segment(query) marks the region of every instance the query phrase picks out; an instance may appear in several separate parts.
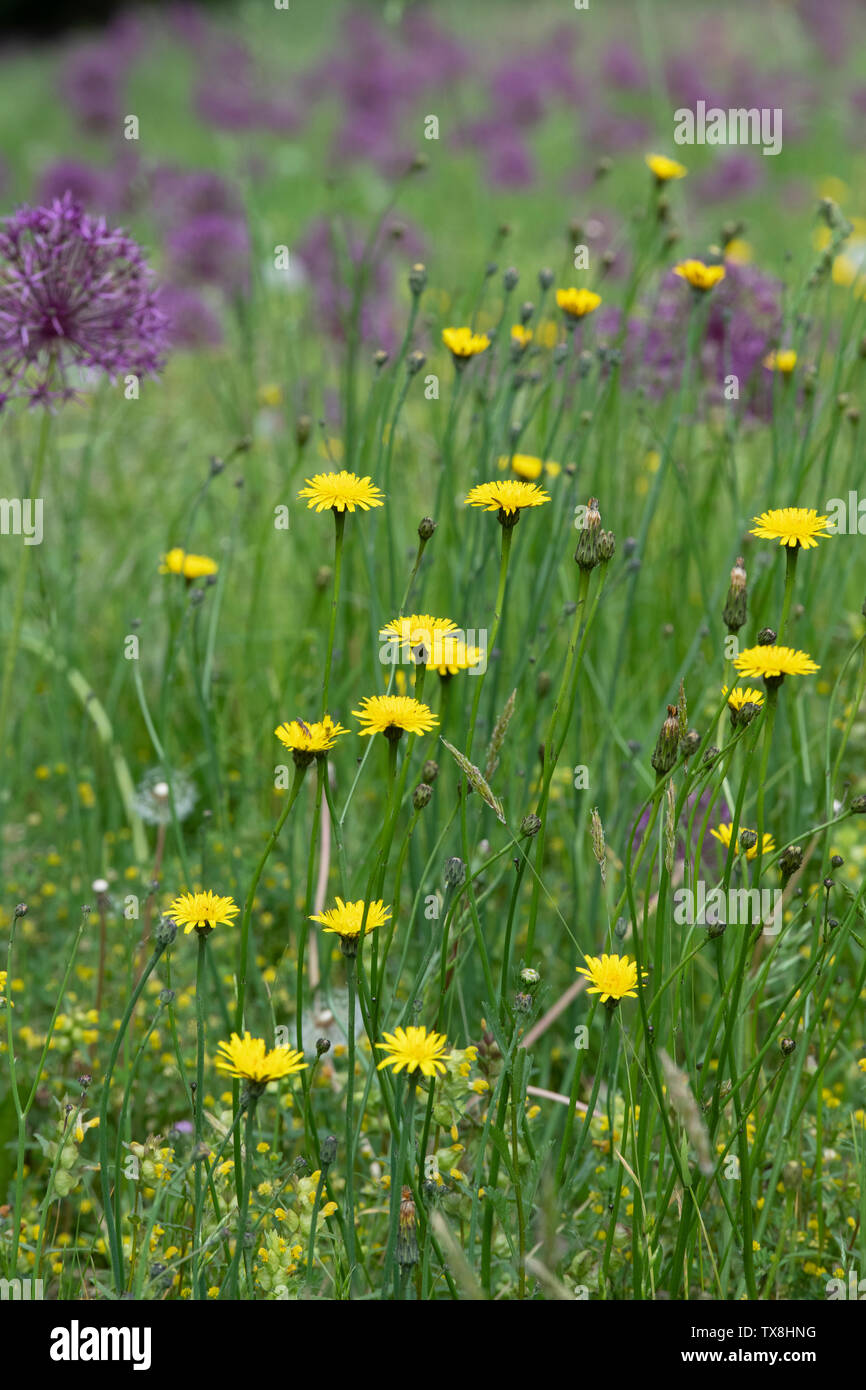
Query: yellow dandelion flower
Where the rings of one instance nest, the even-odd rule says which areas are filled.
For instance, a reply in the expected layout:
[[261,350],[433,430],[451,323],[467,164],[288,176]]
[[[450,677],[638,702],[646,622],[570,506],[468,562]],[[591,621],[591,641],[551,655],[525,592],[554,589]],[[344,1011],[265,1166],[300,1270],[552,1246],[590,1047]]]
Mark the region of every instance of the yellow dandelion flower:
[[[727,850],[731,843],[733,827],[733,823],[722,823],[716,828],[711,828],[711,833],[723,846]],[[770,855],[776,848],[775,842],[771,834],[765,833],[763,837],[763,855]],[[757,842],[746,851],[747,860],[756,860],[758,850]],[[745,828],[741,827],[740,836]]]
[[[339,896],[335,898],[336,906],[321,913],[311,916],[310,920],[322,925],[325,932],[339,935],[344,938],[359,938],[366,905],[365,899],[347,903]],[[369,902],[366,920],[364,927],[365,935],[386,923],[391,916],[391,909],[385,906],[382,900]]]
[[170,550],[162,557],[158,572],[162,574],[167,573],[181,575],[189,581],[218,573],[218,563],[207,556],[187,553],[181,547],[175,547]]
[[584,288],[569,287],[564,289],[556,289],[556,303],[568,319],[580,319],[595,311],[602,302],[601,296],[595,292]]
[[578,967],[576,972],[583,975],[592,982],[586,991],[590,994],[599,994],[601,1004],[617,1003],[624,997],[637,997],[638,974],[636,962],[630,960],[628,956],[610,955],[605,953],[600,957],[586,956],[587,968]]
[[431,658],[427,663],[428,669],[435,669],[441,677],[452,676],[463,670],[471,670],[482,662],[484,654],[480,648],[467,645],[463,640],[446,634],[435,643],[431,653]]
[[486,352],[491,342],[486,334],[475,334],[471,328],[463,327],[459,328],[442,328],[442,341],[448,349],[458,366],[465,366],[470,357],[477,357],[478,353]]
[[378,1070],[391,1066],[395,1074],[404,1069],[411,1074],[417,1069],[428,1078],[447,1072],[444,1058],[447,1044],[445,1035],[427,1031],[423,1026],[416,1027],[410,1026],[407,1030],[399,1026],[393,1034],[383,1033],[385,1041],[375,1046],[391,1054],[378,1063]]
[[245,1032],[243,1038],[233,1032],[229,1042],[222,1041],[218,1045],[218,1055],[215,1065],[218,1070],[262,1088],[270,1082],[295,1074],[306,1067],[302,1053],[282,1046],[268,1051],[262,1038],[253,1038],[249,1032]]
[[680,179],[686,176],[688,172],[684,165],[666,156],[658,154],[647,154],[644,161],[659,183]]
[[333,747],[338,737],[350,732],[338,723],[335,724],[329,715],[325,715],[322,720],[308,724],[300,719],[285,722],[274,731],[277,738],[294,753],[313,756],[325,753]]
[[533,338],[533,334],[532,330],[522,324],[516,324],[511,327],[510,334],[512,342],[521,352],[528,347]]
[[404,731],[413,734],[424,734],[433,729],[439,721],[427,705],[411,697],[382,695],[364,698],[361,702],[361,709],[351,711],[364,725],[359,731],[362,736],[381,732],[391,739],[398,739]]
[[697,291],[706,292],[715,287],[725,276],[725,268],[721,265],[708,265],[697,259],[687,259],[673,267],[674,274],[685,280]]
[[730,690],[723,686],[723,694],[727,696],[727,706],[738,713],[745,704],[753,704],[760,707],[764,701],[764,693],[756,688],[746,687],[747,688],[738,687]]
[[740,674],[747,677],[774,680],[787,675],[800,675],[811,674],[820,669],[808,654],[789,647],[772,645],[749,647],[734,659],[734,665]]
[[310,479],[305,479],[307,486],[299,491],[298,497],[308,499],[308,509],[314,509],[318,512],[331,508],[336,512],[354,512],[356,507],[365,510],[384,505],[384,494],[371,481],[369,476],[362,477],[342,469],[339,473],[331,472],[316,474]]
[[208,933],[216,926],[221,924],[229,926],[233,925],[233,919],[240,910],[231,897],[217,895],[210,891],[183,894],[172,902],[166,913],[178,926],[183,926],[186,935],[195,930]]
[[829,538],[833,533],[827,530],[828,517],[817,513],[816,509],[789,507],[769,510],[752,519],[757,523],[750,532],[761,539],[778,540],[780,545],[793,548],[800,547],[806,549],[816,547],[819,538]]
[[551,500],[549,495],[534,484],[514,479],[508,479],[479,484],[473,487],[465,499],[465,504],[492,512],[499,512],[501,516],[517,516],[522,509],[539,506]]
[[393,660],[416,660],[430,666],[432,653],[447,634],[456,634],[459,630],[450,619],[440,618],[427,614],[414,614],[395,618],[380,629],[380,637],[389,639]]
[[443,342],[458,362],[465,362],[472,357],[484,352],[490,345],[490,340],[487,335],[474,333],[470,327],[466,326],[444,328],[442,335]]
[[791,375],[797,363],[797,352],[792,349],[773,350],[763,358],[763,365],[766,369],[779,372],[784,375]]
[[539,457],[522,454],[514,454],[510,456],[500,456],[497,463],[501,471],[510,467],[515,476],[526,481],[535,481],[544,472],[544,463]]

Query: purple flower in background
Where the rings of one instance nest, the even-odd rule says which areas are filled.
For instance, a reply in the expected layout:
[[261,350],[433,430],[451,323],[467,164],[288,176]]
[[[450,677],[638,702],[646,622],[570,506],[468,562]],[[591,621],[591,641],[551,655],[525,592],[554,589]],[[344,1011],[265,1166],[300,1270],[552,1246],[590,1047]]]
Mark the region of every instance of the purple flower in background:
[[246,226],[241,218],[215,212],[197,215],[175,229],[166,240],[172,278],[182,285],[209,284],[219,286],[229,294],[248,292],[250,284],[250,243]]
[[[342,268],[342,256],[338,253],[332,224],[326,219],[317,219],[310,226],[297,247],[297,254],[313,290],[317,317],[328,333],[339,342],[344,340],[353,302],[353,286],[346,278]],[[363,341],[391,350],[396,343],[392,297],[393,270],[386,256],[390,246],[400,247],[401,254],[414,262],[424,256],[424,243],[415,231],[404,224],[391,222],[384,225],[368,259],[366,274],[366,289],[360,311],[360,334]],[[354,269],[360,266],[366,239],[355,227],[346,226],[341,239]]]
[[[706,400],[712,404],[722,402],[725,376],[735,374],[740,384],[740,406],[753,416],[766,417],[773,400],[762,361],[777,339],[781,324],[781,284],[754,267],[727,262],[725,278],[713,292],[703,340],[698,349],[700,374],[704,383]],[[624,354],[624,371],[656,398],[678,387],[683,369],[683,352],[691,303],[687,288],[671,271],[664,278],[655,296],[643,302],[639,315],[629,323]]]
[[414,80],[419,87],[446,86],[472,69],[472,58],[469,52],[452,36],[439,26],[428,9],[418,5],[413,5],[404,12],[400,28],[400,37],[405,47],[406,57],[411,66]]
[[90,217],[68,194],[45,207],[23,207],[3,222],[0,234],[0,386],[3,400],[19,395],[34,404],[69,398],[73,394],[65,375],[73,366],[105,372],[113,381],[119,374],[151,375],[161,370],[166,344],[164,315],[158,309],[150,272],[140,247],[122,231],[109,228],[104,219]]
[[487,148],[486,176],[489,183],[495,187],[514,188],[525,188],[531,186],[535,180],[536,172],[532,154],[526,142],[516,130],[505,129]]
[[124,75],[123,66],[108,47],[98,44],[89,44],[73,51],[66,60],[60,78],[61,91],[81,124],[86,130],[99,133],[120,129],[122,118],[122,83]]
[[648,82],[645,66],[634,50],[627,42],[619,41],[610,45],[605,51],[602,61],[602,75],[606,82],[615,87],[625,90],[644,90]]
[[164,283],[157,292],[157,303],[166,320],[166,332],[171,345],[176,348],[190,349],[219,346],[222,341],[222,330],[219,317],[209,304],[195,290]]
[[93,212],[106,213],[115,208],[117,191],[116,182],[108,172],[72,159],[63,159],[49,166],[43,172],[37,185],[36,202],[47,206],[68,193],[76,203]]
[[202,215],[213,214],[229,217],[239,217],[242,212],[242,202],[236,190],[217,173],[206,170],[187,170],[168,165],[156,167],[151,174],[150,187],[153,207],[159,220],[165,224],[185,222]]
[[739,150],[720,158],[713,169],[697,181],[700,198],[705,201],[718,201],[754,192],[764,181],[764,163],[759,152],[755,153]]

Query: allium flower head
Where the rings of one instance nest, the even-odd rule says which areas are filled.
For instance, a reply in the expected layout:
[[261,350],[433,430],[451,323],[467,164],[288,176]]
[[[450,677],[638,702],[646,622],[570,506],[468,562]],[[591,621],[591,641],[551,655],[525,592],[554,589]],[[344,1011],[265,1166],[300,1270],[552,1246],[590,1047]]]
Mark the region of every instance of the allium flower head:
[[590,982],[587,992],[591,994],[600,994],[600,1003],[614,1006],[624,997],[637,997],[638,974],[636,963],[625,956],[603,954],[601,957],[586,956],[587,968],[578,967],[577,972],[587,978]]
[[122,231],[109,228],[105,220],[87,215],[68,193],[45,207],[23,207],[3,222],[0,232],[0,406],[11,395],[24,397],[34,404],[69,398],[73,393],[65,379],[71,366],[105,372],[113,381],[119,374],[150,375],[161,370],[166,343],[166,320],[157,306],[151,276],[140,247]]
[[175,899],[167,910],[166,915],[179,925],[184,927],[185,934],[190,934],[194,929],[200,933],[208,934],[217,925],[233,926],[233,919],[240,910],[231,897],[219,896],[210,891],[184,894]]
[[507,516],[518,514],[522,509],[540,506],[549,501],[550,496],[535,484],[512,479],[477,484],[465,498],[465,504],[489,511],[503,513]]
[[242,1039],[237,1033],[232,1033],[230,1041],[218,1043],[217,1069],[234,1077],[245,1080],[254,1088],[263,1089],[269,1082],[295,1074],[306,1067],[302,1053],[282,1046],[268,1051],[263,1039],[253,1037],[246,1031]]
[[733,661],[740,674],[752,678],[761,678],[772,680],[789,675],[812,674],[821,668],[805,653],[789,647],[772,645],[763,646],[759,645],[745,650]]
[[384,495],[371,481],[369,476],[362,478],[353,473],[343,470],[338,473],[332,472],[314,475],[312,479],[306,479],[307,486],[299,491],[298,497],[308,499],[308,509],[315,509],[318,513],[329,508],[339,512],[354,511],[356,507],[365,510],[384,504]]
[[395,1075],[404,1069],[411,1075],[417,1069],[426,1077],[432,1078],[439,1074],[444,1075],[447,1069],[443,1058],[447,1044],[445,1035],[427,1031],[425,1027],[410,1027],[406,1029],[398,1026],[393,1034],[384,1033],[385,1043],[376,1043],[377,1047],[389,1053],[378,1065],[378,1070],[392,1066]]
[[805,549],[817,547],[818,538],[829,538],[833,533],[827,530],[828,517],[817,513],[816,509],[794,508],[770,509],[754,518],[756,525],[750,533],[764,539],[778,540],[780,545],[792,548],[801,547]]
[[673,267],[674,274],[687,281],[693,289],[702,293],[709,291],[724,279],[726,273],[724,265],[708,265],[697,259],[687,259]]
[[[733,823],[722,823],[716,828],[711,828],[711,834],[727,849],[731,843],[733,827]],[[768,855],[774,851],[776,846],[772,835],[765,833],[763,837],[763,854]],[[753,860],[757,858],[757,842],[745,851],[748,860]],[[739,834],[743,833],[742,826]]]
[[602,302],[601,296],[594,292],[584,288],[572,288],[556,290],[556,303],[568,319],[579,319],[595,311]]
[[404,731],[413,734],[425,734],[434,728],[438,721],[427,705],[411,697],[395,695],[383,695],[364,698],[361,702],[361,709],[351,711],[365,726],[358,731],[363,735],[382,733],[390,739],[398,739]]
[[490,340],[487,335],[474,333],[468,326],[450,327],[443,330],[442,337],[445,345],[456,359],[467,359],[484,351],[490,346]]
[[680,179],[686,176],[688,172],[684,165],[666,156],[657,154],[647,154],[645,158],[645,162],[659,183]]

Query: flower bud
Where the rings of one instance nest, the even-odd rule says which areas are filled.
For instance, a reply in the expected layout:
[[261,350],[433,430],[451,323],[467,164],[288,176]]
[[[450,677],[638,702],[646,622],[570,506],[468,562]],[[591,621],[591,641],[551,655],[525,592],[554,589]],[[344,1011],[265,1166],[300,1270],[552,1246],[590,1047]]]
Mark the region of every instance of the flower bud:
[[792,876],[801,866],[803,859],[803,852],[799,845],[794,844],[787,847],[780,856],[778,863],[784,887]]
[[406,365],[408,374],[413,377],[422,369],[426,362],[426,357],[423,352],[416,350],[409,354]]
[[330,1167],[336,1159],[338,1143],[336,1136],[330,1133],[323,1141],[320,1152],[320,1162],[323,1169]]
[[538,275],[538,279],[540,287],[544,291],[548,290],[552,285],[555,277],[552,270],[546,267],[539,270]]
[[170,917],[162,916],[155,929],[154,934],[155,945],[161,950],[165,949],[173,943],[177,934],[177,924]]
[[425,543],[431,539],[436,528],[436,524],[432,518],[424,517],[419,524],[418,529],[418,534],[421,541]]
[[523,990],[530,993],[534,991],[540,983],[541,979],[540,973],[536,970],[530,967],[526,967],[520,971],[519,976],[520,983]]
[[432,796],[432,787],[428,784],[421,782],[415,788],[413,794],[413,806],[416,811],[420,811],[428,805]]
[[517,285],[519,278],[519,273],[515,267],[508,267],[503,275],[503,285],[506,292],[511,292]]
[[779,1042],[780,1049],[783,1056],[787,1057],[793,1053],[796,1047],[796,1041],[790,1037],[782,1037]]
[[849,810],[855,814],[862,814],[866,813],[866,796],[860,795],[853,798],[850,804]]
[[583,524],[580,530],[578,542],[574,557],[575,561],[583,571],[591,571],[600,561],[599,547],[599,537],[601,520],[597,499],[590,498]]
[[723,620],[727,626],[728,632],[734,634],[745,624],[747,616],[747,601],[746,574],[743,558],[739,557],[731,572],[729,588],[723,614]]
[[668,705],[666,718],[659,733],[655,749],[650,763],[659,777],[666,775],[674,765],[676,761],[680,740],[680,722],[677,707]]
[[466,868],[462,859],[456,856],[448,859],[445,866],[444,877],[446,886],[453,887],[461,887],[465,881],[466,875]]
[[422,770],[422,780],[427,784],[432,786],[438,776],[439,770],[438,763],[431,759],[424,762]]
[[520,829],[522,834],[531,838],[537,834],[541,826],[541,821],[539,817],[533,813],[529,813],[523,818]]
[[413,296],[417,297],[422,293],[426,286],[427,282],[427,271],[425,266],[421,263],[416,263],[410,269],[408,276],[408,281],[410,290]]

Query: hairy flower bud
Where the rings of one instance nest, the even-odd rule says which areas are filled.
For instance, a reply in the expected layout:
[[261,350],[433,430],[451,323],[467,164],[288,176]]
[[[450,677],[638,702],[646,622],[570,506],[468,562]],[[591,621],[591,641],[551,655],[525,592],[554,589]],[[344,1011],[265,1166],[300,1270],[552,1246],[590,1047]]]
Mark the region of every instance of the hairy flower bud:
[[651,764],[658,777],[663,777],[675,765],[680,741],[680,721],[677,706],[668,705],[666,718],[662,725],[652,757]]
[[731,572],[729,588],[723,612],[723,618],[729,633],[736,634],[744,625],[747,618],[747,591],[746,582],[747,578],[743,558],[739,557]]
[[599,539],[601,528],[601,520],[597,499],[590,498],[583,523],[580,529],[578,542],[574,557],[575,561],[583,571],[591,571],[599,562],[601,557],[599,553]]
[[415,788],[413,794],[413,806],[416,811],[420,811],[429,804],[432,796],[432,787],[428,784],[421,782]]

